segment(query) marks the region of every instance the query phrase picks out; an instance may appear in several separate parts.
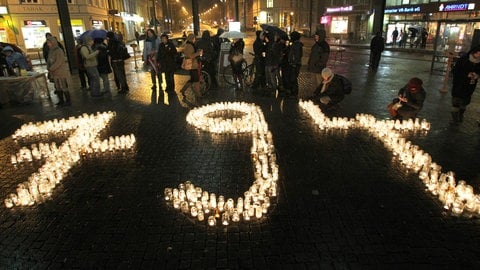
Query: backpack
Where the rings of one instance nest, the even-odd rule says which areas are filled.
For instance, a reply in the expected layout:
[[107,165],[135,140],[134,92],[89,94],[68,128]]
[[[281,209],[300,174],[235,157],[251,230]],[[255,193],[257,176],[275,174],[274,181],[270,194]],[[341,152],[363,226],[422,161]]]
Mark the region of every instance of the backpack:
[[128,51],[128,50],[124,44],[120,43],[118,45],[117,51],[118,49],[118,54],[121,56],[122,60],[126,60],[130,58],[131,56]]
[[335,76],[337,76],[341,79],[343,87],[343,90],[344,94],[350,94],[352,91],[352,85],[351,81],[342,75],[339,74],[335,74]]

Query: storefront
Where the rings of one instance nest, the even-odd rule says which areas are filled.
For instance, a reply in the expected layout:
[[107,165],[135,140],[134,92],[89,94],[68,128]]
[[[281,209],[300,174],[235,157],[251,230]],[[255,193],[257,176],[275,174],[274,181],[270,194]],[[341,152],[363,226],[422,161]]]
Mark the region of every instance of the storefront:
[[366,40],[368,37],[369,29],[371,29],[370,12],[365,6],[358,5],[356,6],[351,6],[329,7],[326,8],[325,14],[321,19],[321,23],[323,24],[328,36],[340,40],[347,40],[351,41],[358,40]]
[[[422,42],[425,38],[425,47],[437,51],[449,50],[450,51],[468,51],[472,44],[472,39],[476,38],[475,34],[480,28],[480,1],[474,1],[466,3],[450,2],[429,3],[429,4],[392,7],[385,8],[384,30],[386,28],[386,40],[387,44],[392,42],[392,33],[395,27],[408,35],[407,46],[415,47],[422,47]],[[478,44],[478,41],[473,40],[474,43]]]

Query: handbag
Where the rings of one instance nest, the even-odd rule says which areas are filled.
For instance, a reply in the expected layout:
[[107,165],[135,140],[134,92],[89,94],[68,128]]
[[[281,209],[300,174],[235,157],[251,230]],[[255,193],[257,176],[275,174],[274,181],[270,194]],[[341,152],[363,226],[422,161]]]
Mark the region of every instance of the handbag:
[[402,104],[399,102],[393,102],[389,104],[388,103],[387,109],[388,107],[389,112],[392,117],[396,117],[398,115],[398,111],[397,111],[401,106],[402,108]]
[[193,61],[192,59],[188,58],[184,58],[182,61],[182,63],[181,68],[185,70],[190,70],[192,69]]

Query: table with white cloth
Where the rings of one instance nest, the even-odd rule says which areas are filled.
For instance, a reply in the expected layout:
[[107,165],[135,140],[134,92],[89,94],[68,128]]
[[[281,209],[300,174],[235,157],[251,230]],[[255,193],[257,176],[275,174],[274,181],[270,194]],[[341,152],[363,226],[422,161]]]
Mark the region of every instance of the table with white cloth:
[[32,102],[36,93],[42,93],[47,94],[50,99],[50,92],[49,94],[47,79],[45,73],[32,72],[24,76],[18,76],[0,77],[0,104],[12,103],[15,104],[20,104]]

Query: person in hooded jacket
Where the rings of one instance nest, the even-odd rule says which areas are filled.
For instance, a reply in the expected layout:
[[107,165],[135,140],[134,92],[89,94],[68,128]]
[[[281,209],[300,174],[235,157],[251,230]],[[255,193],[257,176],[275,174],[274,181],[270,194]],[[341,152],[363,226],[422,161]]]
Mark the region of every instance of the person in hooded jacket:
[[47,68],[49,76],[54,83],[56,93],[60,101],[55,105],[60,106],[67,106],[71,105],[71,99],[69,91],[69,87],[71,86],[71,77],[70,73],[69,68],[65,59],[65,55],[63,50],[58,46],[58,42],[55,37],[48,37],[47,40],[47,46],[49,46],[49,51],[47,61]]
[[214,63],[215,55],[213,39],[212,39],[208,30],[202,32],[202,36],[196,43],[196,47],[203,50],[203,54],[201,60],[203,65],[203,69],[210,75],[211,81],[211,86],[215,89],[218,85],[216,78],[215,68]]
[[6,46],[2,49],[2,53],[5,55],[5,59],[7,63],[9,68],[14,69],[16,66],[20,69],[24,69],[27,71],[31,71],[31,67],[29,66],[26,58],[22,53],[15,51],[14,50],[11,46]]
[[457,124],[463,121],[466,108],[470,103],[478,81],[480,73],[480,46],[478,46],[473,48],[465,55],[457,60],[452,70],[453,75],[452,92],[451,91],[452,99],[452,108],[451,112],[452,116],[453,124]]
[[330,48],[329,44],[325,41],[326,35],[325,30],[320,30],[315,33],[314,38],[315,42],[311,49],[310,56],[308,60],[308,71],[314,74],[315,85],[320,85],[322,81],[322,77],[321,74],[323,69],[326,68],[328,61],[330,52]]
[[291,97],[297,98],[299,90],[298,78],[300,71],[303,54],[303,44],[300,40],[301,34],[295,31],[290,34],[291,44],[288,56],[288,61],[291,68],[290,69],[289,79],[291,88],[291,92],[290,93]]
[[423,82],[420,78],[415,77],[410,79],[406,85],[400,89],[398,93],[398,97],[394,99],[392,103],[395,104],[399,103],[401,106],[395,110],[397,115],[393,118],[401,120],[415,118],[422,108],[426,97],[426,92],[422,86]]
[[161,42],[159,46],[156,58],[157,63],[159,63],[159,72],[165,74],[166,86],[166,92],[175,92],[174,74],[176,67],[176,60],[177,50],[173,43],[168,39],[168,34],[161,34]]

